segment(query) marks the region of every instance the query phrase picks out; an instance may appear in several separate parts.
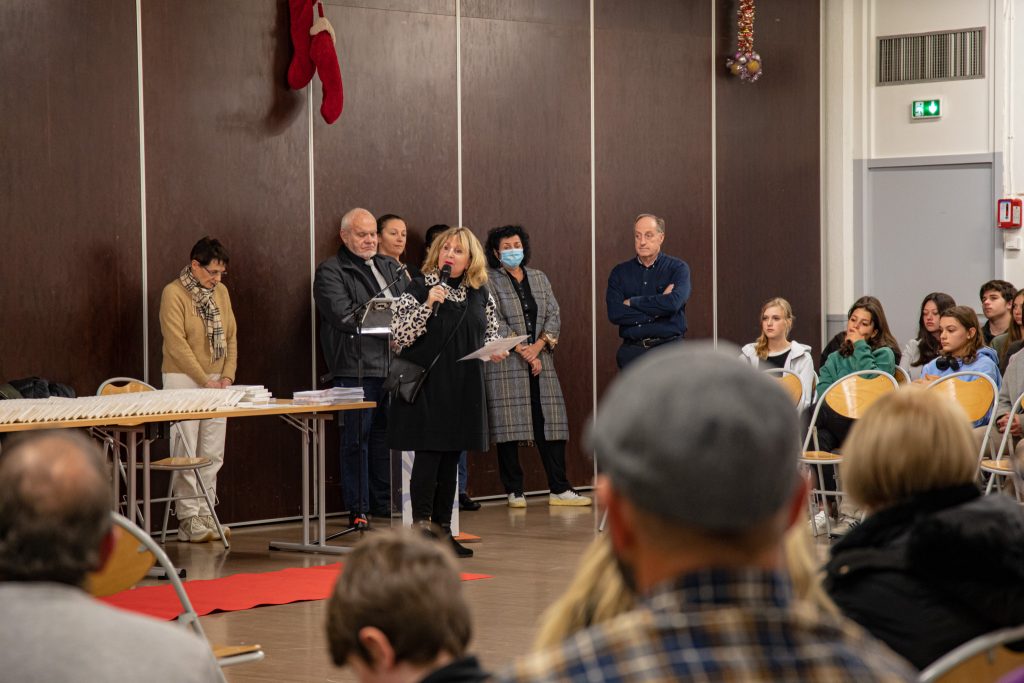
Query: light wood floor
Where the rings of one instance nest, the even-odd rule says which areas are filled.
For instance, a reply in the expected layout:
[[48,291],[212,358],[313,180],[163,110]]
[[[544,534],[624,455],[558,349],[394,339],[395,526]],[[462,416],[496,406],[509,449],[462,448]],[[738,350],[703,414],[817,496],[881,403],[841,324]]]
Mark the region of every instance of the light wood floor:
[[[481,511],[462,513],[462,530],[481,536],[483,541],[471,544],[476,556],[458,562],[462,571],[491,574],[494,578],[462,583],[474,615],[474,637],[470,647],[488,669],[496,669],[529,649],[540,613],[565,588],[581,553],[596,533],[597,516],[593,508],[549,508],[546,495],[528,499],[528,509],[512,510],[502,502],[485,503]],[[229,681],[354,681],[350,672],[332,665],[324,637],[325,601],[267,607],[203,617],[201,621],[210,641],[223,644],[260,643],[266,651],[266,661],[226,669]],[[343,556],[324,556],[267,550],[268,540],[298,540],[302,535],[298,524],[240,528],[234,531],[232,550],[226,554],[218,543],[192,545],[168,541],[166,548],[173,562],[187,569],[189,579],[214,578],[244,572],[261,572],[344,561]],[[339,517],[329,529],[339,530],[344,522]],[[357,542],[339,539],[340,544]]]

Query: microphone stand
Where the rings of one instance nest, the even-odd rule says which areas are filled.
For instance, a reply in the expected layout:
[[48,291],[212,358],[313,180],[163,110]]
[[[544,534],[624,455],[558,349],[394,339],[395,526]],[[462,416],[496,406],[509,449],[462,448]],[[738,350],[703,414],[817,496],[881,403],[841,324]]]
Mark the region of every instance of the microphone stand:
[[[362,326],[363,312],[370,303],[386,292],[402,278],[408,269],[407,265],[402,264],[399,268],[398,274],[393,280],[361,303],[354,305],[342,319],[343,323],[354,322],[355,326],[357,362],[357,382],[362,388],[363,379]],[[354,525],[325,537],[324,542],[355,532],[359,532],[360,536],[367,531],[365,527]],[[360,411],[360,420],[356,435],[356,446],[362,460],[362,434],[363,430],[362,419],[366,408]],[[359,491],[361,496],[366,483],[364,476],[364,462],[359,462]],[[320,378],[322,383],[333,379],[333,375],[329,373]],[[367,451],[365,469],[369,467],[370,455]],[[386,359],[390,354],[389,346],[386,350]]]

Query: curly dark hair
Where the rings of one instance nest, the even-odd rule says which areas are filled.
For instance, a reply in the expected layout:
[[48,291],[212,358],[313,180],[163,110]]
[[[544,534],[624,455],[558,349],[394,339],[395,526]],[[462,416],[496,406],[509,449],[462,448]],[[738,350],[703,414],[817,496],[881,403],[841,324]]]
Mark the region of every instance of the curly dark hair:
[[507,225],[493,228],[489,231],[485,246],[485,252],[489,267],[496,269],[501,267],[500,259],[495,255],[502,240],[512,237],[518,236],[522,242],[524,254],[521,266],[524,267],[529,263],[531,255],[529,236],[522,226],[516,225]]

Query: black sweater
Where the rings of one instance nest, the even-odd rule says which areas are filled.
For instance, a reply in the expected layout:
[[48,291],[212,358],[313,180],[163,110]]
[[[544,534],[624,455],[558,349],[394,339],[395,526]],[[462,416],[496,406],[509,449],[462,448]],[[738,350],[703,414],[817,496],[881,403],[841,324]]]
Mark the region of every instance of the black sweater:
[[1000,495],[981,497],[973,484],[926,493],[870,516],[832,548],[832,558],[826,567],[826,589],[842,611],[920,669],[962,643],[990,631],[1024,622],[1024,512],[1011,498]]

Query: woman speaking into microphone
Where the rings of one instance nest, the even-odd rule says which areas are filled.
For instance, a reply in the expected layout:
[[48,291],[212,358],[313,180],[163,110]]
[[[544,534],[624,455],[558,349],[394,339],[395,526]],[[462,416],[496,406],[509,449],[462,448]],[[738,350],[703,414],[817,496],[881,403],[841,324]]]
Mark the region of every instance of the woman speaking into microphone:
[[[423,275],[414,279],[395,305],[392,321],[392,336],[400,354],[393,364],[389,383],[397,394],[390,404],[388,440],[389,448],[416,452],[409,486],[414,523],[428,529],[431,523],[438,525],[460,557],[472,557],[473,551],[458,544],[451,535],[451,519],[456,490],[456,472],[461,450],[488,450],[489,438],[482,360],[458,360],[499,337],[495,302],[487,288],[486,260],[478,240],[466,227],[454,227],[437,236],[432,242],[422,268]],[[492,362],[502,362],[508,355],[507,351],[490,357]]]

